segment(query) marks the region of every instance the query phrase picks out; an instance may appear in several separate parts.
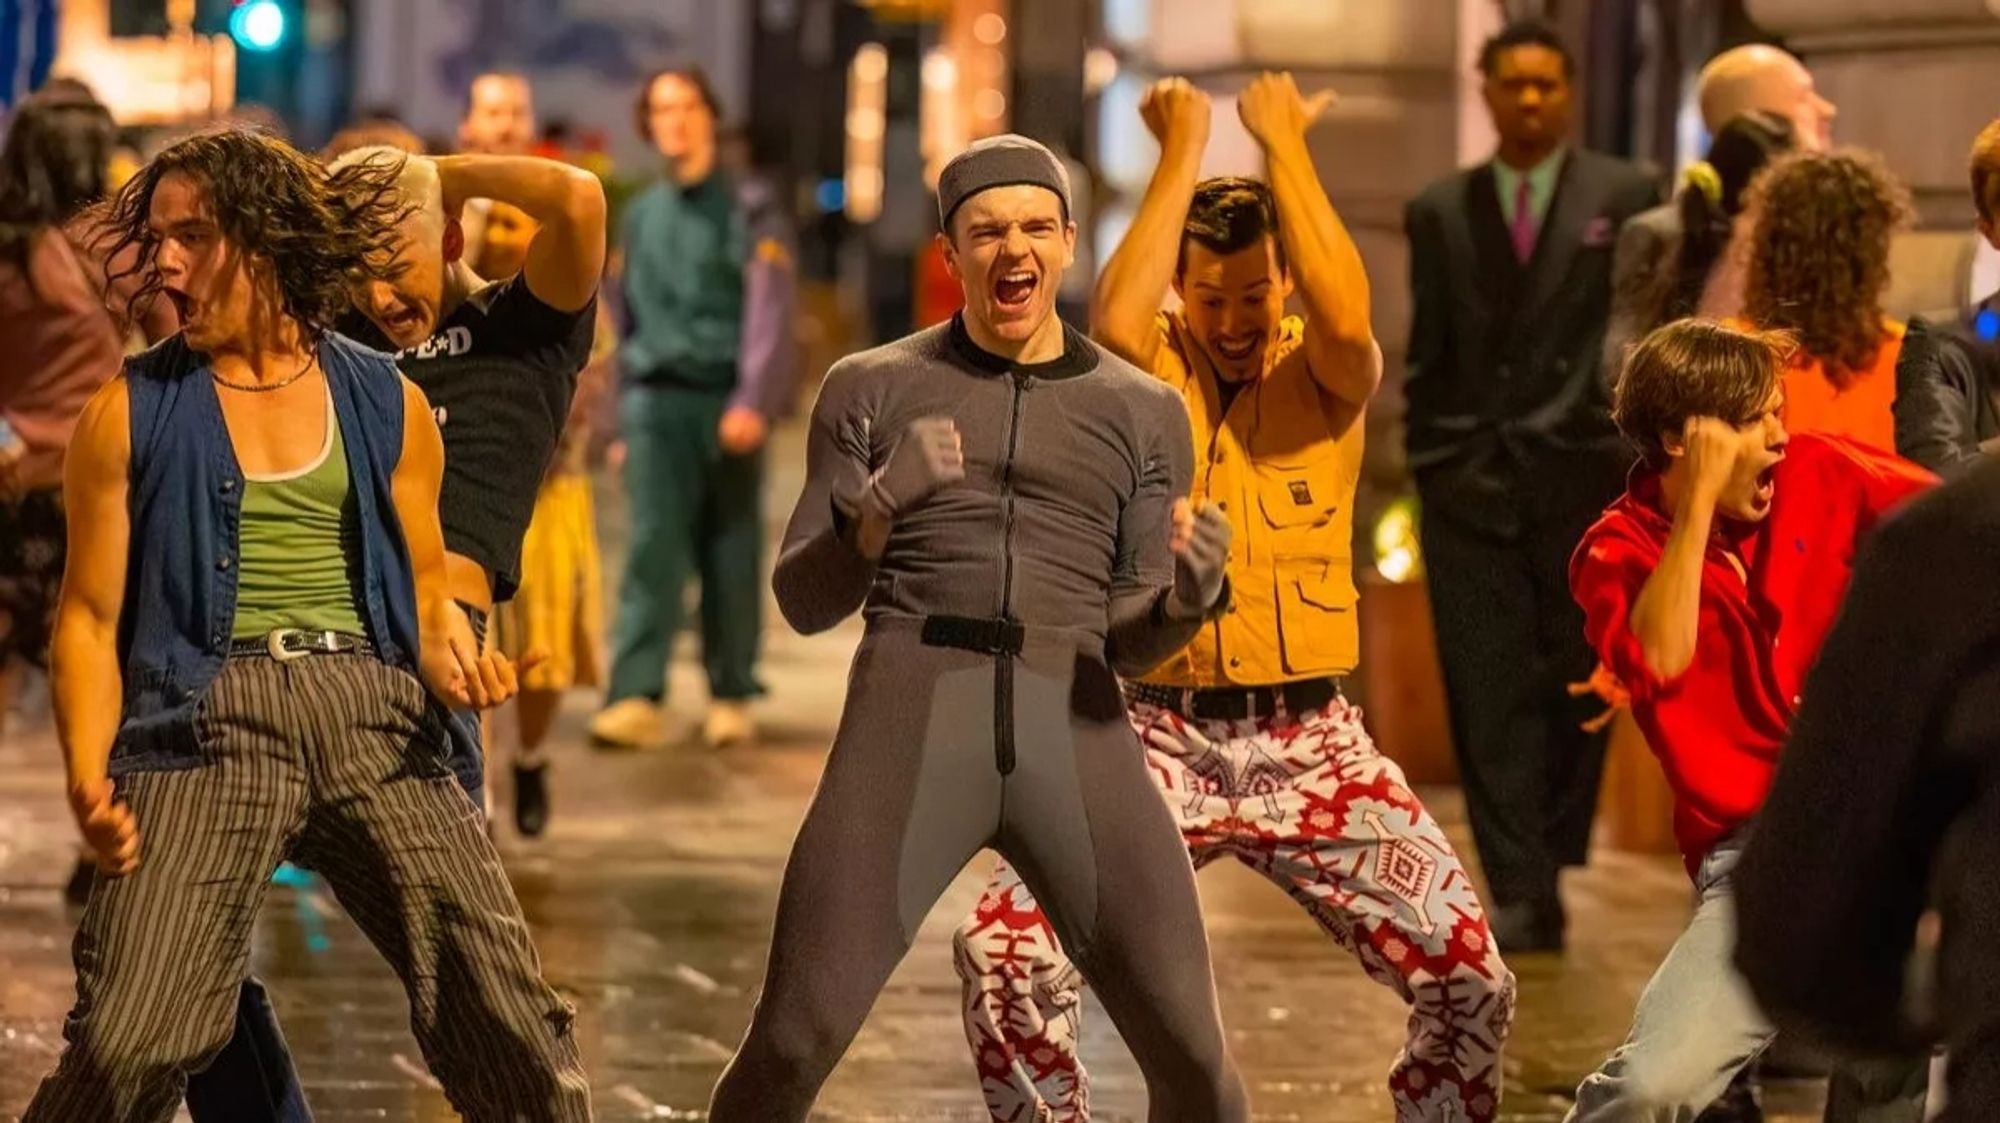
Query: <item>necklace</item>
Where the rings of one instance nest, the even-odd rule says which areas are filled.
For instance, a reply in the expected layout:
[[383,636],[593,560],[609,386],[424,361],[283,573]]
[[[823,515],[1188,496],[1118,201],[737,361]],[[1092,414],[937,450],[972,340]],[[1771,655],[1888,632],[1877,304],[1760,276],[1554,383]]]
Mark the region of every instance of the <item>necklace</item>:
[[216,384],[238,391],[252,393],[261,393],[275,391],[286,387],[298,381],[313,369],[316,357],[309,355],[298,371],[278,382],[266,385],[237,383],[223,378],[211,369],[211,377]]

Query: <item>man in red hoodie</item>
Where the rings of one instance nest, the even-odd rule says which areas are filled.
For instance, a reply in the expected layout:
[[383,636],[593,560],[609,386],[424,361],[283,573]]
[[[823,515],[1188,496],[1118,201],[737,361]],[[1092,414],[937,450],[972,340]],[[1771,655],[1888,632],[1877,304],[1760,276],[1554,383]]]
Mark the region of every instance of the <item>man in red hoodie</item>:
[[[1936,482],[1931,473],[1891,455],[1832,436],[1785,433],[1780,375],[1792,344],[1782,335],[1740,332],[1709,322],[1684,320],[1653,332],[1629,357],[1613,406],[1617,426],[1642,452],[1624,493],[1586,533],[1571,563],[1570,588],[1586,614],[1586,632],[1606,671],[1618,681],[1675,794],[1675,833],[1697,893],[1695,916],[1644,991],[1627,1041],[1579,1087],[1572,1122],[1690,1119],[1771,1041],[1773,1029],[1730,964],[1736,938],[1732,870],[1769,787],[1810,667],[1841,606],[1858,543],[1895,504]],[[1854,1066],[1838,1074],[1827,1117],[1847,1117],[1846,1101],[1870,1105],[1868,1119],[1922,1119],[1924,1085],[1922,1061]]]

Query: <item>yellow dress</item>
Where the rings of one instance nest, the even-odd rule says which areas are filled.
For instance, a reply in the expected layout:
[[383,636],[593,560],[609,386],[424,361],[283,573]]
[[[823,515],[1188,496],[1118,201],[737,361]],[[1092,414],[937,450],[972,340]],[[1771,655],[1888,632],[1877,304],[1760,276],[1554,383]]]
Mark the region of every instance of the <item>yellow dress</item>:
[[576,397],[551,468],[541,487],[522,547],[520,584],[514,598],[495,612],[494,643],[516,662],[531,650],[544,653],[545,661],[520,677],[523,690],[562,691],[577,686],[601,686],[606,622],[602,567],[586,448],[590,438],[590,422],[612,382],[611,359],[617,335],[601,311],[592,360],[580,375]]
[[558,473],[545,480],[537,499],[531,523],[522,543],[521,583],[514,598],[496,611],[495,636],[500,650],[517,661],[530,650],[544,653],[544,662],[520,676],[523,690],[562,691],[575,686],[597,686],[601,681],[605,615],[601,559],[595,528],[591,480],[585,473]]

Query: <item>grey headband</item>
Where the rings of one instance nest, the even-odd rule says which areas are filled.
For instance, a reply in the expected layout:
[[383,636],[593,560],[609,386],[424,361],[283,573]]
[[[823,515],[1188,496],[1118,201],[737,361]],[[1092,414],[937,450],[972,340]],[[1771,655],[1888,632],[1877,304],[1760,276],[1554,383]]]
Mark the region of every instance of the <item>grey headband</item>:
[[1064,218],[1069,220],[1071,209],[1070,183],[1066,167],[1050,150],[1038,142],[1016,134],[1005,134],[980,140],[952,159],[939,174],[938,195],[940,226],[948,229],[953,212],[966,200],[983,191],[1003,186],[1030,185],[1042,187],[1056,194],[1061,201]]

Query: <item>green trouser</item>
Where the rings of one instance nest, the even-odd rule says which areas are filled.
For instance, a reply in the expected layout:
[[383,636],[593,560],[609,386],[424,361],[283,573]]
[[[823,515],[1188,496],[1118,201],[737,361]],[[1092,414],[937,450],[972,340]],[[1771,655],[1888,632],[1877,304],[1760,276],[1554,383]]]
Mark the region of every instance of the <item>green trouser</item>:
[[713,699],[747,699],[764,693],[754,674],[761,635],[762,596],[762,451],[743,456],[726,455],[719,446],[718,425],[727,404],[727,393],[635,385],[624,392],[620,405],[627,455],[624,473],[630,513],[631,540],[619,596],[608,704],[636,696],[664,701],[667,666],[682,622],[685,586],[690,575],[699,575],[703,656]]

